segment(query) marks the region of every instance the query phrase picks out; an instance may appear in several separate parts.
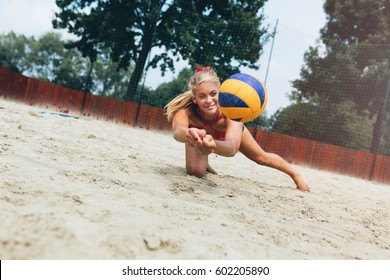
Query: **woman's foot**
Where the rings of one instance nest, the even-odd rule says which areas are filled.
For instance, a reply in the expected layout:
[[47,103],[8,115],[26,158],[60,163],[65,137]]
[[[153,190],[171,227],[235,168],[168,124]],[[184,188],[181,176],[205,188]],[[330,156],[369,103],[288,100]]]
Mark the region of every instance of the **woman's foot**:
[[298,190],[305,192],[310,192],[310,188],[309,184],[305,181],[299,173],[297,173],[293,178],[294,181],[296,185]]
[[217,174],[217,172],[208,164],[206,171],[212,174]]

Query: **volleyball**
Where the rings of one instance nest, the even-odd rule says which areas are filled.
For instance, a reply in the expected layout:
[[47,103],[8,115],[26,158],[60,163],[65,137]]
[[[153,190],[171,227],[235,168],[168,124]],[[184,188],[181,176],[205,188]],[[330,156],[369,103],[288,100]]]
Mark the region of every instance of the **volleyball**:
[[264,110],[267,104],[268,94],[263,82],[259,79],[249,74],[242,73],[238,73],[231,76],[221,84],[219,94],[219,103],[221,110],[225,116],[235,121],[246,122],[250,122],[259,116]]

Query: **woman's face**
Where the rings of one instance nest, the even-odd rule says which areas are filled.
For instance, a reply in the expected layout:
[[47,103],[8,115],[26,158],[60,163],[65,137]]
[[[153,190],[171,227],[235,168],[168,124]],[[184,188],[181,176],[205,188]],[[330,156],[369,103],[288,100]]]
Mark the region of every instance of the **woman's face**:
[[218,111],[219,107],[218,98],[219,88],[215,83],[207,82],[206,82],[199,85],[198,86],[194,92],[194,96],[193,99],[194,103],[198,105],[199,109],[204,113],[208,115],[213,115]]

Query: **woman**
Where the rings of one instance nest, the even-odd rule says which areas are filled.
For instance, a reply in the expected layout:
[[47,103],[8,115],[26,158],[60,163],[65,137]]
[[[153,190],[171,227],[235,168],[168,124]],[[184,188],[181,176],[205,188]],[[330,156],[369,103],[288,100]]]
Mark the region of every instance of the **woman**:
[[168,103],[165,108],[169,123],[172,122],[172,129],[174,140],[185,143],[186,169],[189,174],[199,177],[203,177],[207,171],[215,174],[215,172],[208,163],[208,155],[212,153],[228,157],[233,156],[239,151],[247,157],[258,164],[274,168],[283,172],[290,176],[295,183],[297,188],[302,191],[310,191],[309,185],[305,182],[300,174],[296,171],[282,158],[275,154],[265,152],[258,144],[242,123],[231,120],[224,116],[219,108],[218,97],[220,82],[216,73],[209,67],[202,68],[198,67],[196,73],[192,76],[188,85],[188,91],[181,94]]

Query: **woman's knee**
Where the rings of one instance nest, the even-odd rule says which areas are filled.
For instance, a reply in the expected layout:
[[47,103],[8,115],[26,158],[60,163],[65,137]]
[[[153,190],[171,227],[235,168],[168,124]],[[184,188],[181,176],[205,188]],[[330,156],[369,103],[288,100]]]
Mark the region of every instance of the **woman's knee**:
[[272,154],[270,153],[263,152],[255,157],[254,161],[258,164],[260,165],[269,166],[272,161]]
[[187,164],[186,169],[187,173],[190,175],[195,176],[200,178],[204,176],[206,173],[207,165],[205,168],[198,166],[188,166]]

